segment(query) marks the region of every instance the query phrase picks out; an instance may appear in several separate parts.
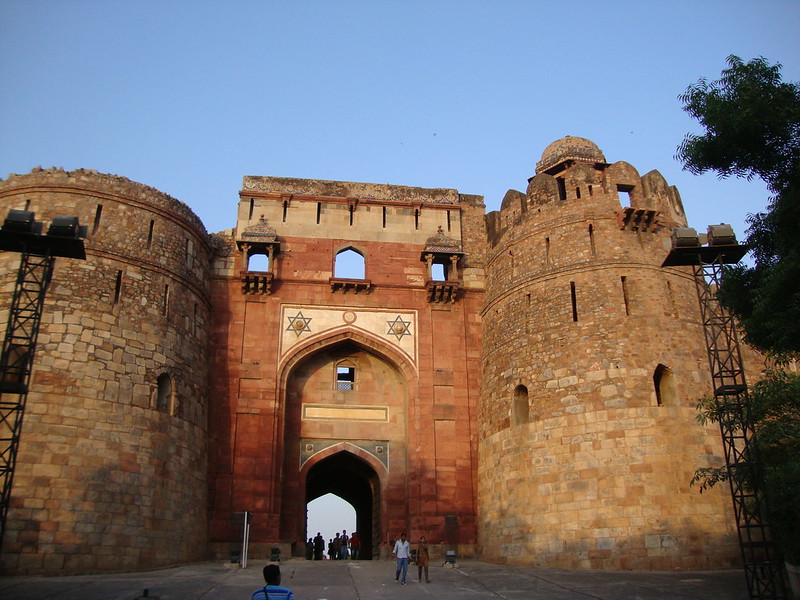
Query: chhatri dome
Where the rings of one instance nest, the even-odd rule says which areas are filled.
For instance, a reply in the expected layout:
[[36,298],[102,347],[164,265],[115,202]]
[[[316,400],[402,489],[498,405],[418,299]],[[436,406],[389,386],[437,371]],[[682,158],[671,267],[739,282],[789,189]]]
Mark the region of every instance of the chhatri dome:
[[568,161],[594,164],[607,162],[603,153],[595,143],[585,138],[570,136],[566,136],[553,142],[546,147],[542,154],[541,160],[536,164],[536,174],[546,172]]

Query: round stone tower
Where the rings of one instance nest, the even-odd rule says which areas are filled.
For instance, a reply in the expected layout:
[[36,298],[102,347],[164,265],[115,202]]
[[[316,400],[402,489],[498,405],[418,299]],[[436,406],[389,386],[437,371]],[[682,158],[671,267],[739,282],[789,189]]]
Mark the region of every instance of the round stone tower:
[[[202,223],[186,205],[158,191],[120,177],[82,170],[70,172],[38,169],[27,175],[13,175],[0,183],[0,215],[3,219],[11,208],[32,211],[45,228],[55,215],[77,216],[87,229],[85,261],[58,257],[46,297],[23,424],[1,561],[5,573],[71,573],[147,568],[206,558],[206,411],[210,243]],[[5,327],[20,254],[0,253],[0,319]]]
[[483,326],[483,363],[479,442],[479,540],[482,557],[491,561],[582,569],[658,569],[726,567],[734,564],[739,554],[724,486],[701,495],[690,483],[694,469],[722,462],[718,429],[696,423],[696,400],[712,390],[692,271],[660,267],[669,250],[671,229],[686,224],[680,197],[656,170],[642,176],[627,162],[608,163],[600,149],[590,140],[568,136],[547,146],[525,193],[508,191],[500,211],[487,216],[489,252]]

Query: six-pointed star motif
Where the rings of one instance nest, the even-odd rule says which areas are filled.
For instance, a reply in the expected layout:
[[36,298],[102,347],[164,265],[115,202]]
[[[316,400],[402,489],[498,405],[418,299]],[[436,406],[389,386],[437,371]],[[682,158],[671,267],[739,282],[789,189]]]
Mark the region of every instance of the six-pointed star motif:
[[285,331],[292,331],[299,337],[304,332],[311,332],[309,325],[312,319],[303,316],[302,311],[300,311],[294,316],[288,316],[289,325]]
[[399,342],[405,335],[411,335],[409,328],[411,321],[404,321],[399,314],[393,321],[387,321],[388,328],[387,335],[394,335]]

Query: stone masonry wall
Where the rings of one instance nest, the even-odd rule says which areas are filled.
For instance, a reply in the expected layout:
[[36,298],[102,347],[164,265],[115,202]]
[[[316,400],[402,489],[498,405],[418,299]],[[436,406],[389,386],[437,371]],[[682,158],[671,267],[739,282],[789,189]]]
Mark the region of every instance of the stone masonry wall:
[[[710,392],[710,378],[692,273],[659,267],[669,249],[670,228],[685,223],[679,198],[655,171],[642,179],[629,164],[566,164],[555,176],[541,172],[531,180],[527,194],[508,193],[500,214],[489,216],[491,249],[487,263],[487,299],[483,314],[482,398],[479,413],[479,546],[482,557],[491,561],[571,568],[624,569],[716,568],[734,565],[738,555],[727,494],[722,489],[701,495],[688,485],[695,468],[721,462],[717,428],[700,426],[695,420],[697,399]],[[629,197],[631,206],[658,213],[655,226],[637,229],[621,219],[620,191]]]
[[[0,183],[0,205],[4,216],[10,208],[31,210],[46,227],[54,215],[76,215],[88,229],[85,261],[57,257],[53,281],[47,293],[23,427],[1,564],[5,573],[74,573],[149,568],[206,558],[206,375],[209,310],[208,288],[210,247],[203,225],[184,204],[153,189],[119,177],[87,171],[36,170],[28,175],[15,175]],[[13,286],[13,278],[5,277],[0,298],[5,323]],[[15,273],[20,255],[5,252],[0,258],[3,273]]]

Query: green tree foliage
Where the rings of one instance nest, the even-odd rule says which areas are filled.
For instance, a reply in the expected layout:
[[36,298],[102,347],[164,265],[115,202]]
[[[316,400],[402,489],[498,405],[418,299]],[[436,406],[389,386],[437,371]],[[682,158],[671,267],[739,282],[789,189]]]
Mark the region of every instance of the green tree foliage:
[[[718,298],[741,321],[747,342],[776,359],[778,366],[800,357],[800,84],[782,82],[779,64],[771,65],[762,57],[746,63],[736,56],[730,56],[719,80],[709,83],[702,78],[680,97],[686,111],[704,126],[705,135],[686,135],[676,155],[693,174],[714,171],[722,177],[761,177],[772,194],[764,212],[749,215],[746,243],[752,251],[754,266],[738,265],[725,269]],[[750,400],[743,415],[734,415],[744,428],[752,429],[758,468],[738,472],[725,467],[698,469],[692,483],[700,482],[701,492],[734,476],[748,488],[763,491],[768,499],[775,536],[787,559],[800,564],[800,376],[779,366],[766,371],[764,379],[752,386]],[[700,422],[717,421],[729,410],[739,410],[739,406],[708,398],[700,401]]]
[[756,176],[765,181],[772,195],[766,211],[749,215],[746,243],[752,251],[754,266],[738,265],[725,270],[719,295],[720,301],[738,317],[744,329],[746,342],[766,353],[791,354],[800,352],[800,84],[781,81],[780,64],[771,65],[762,57],[746,63],[736,56],[730,56],[720,79],[710,83],[701,79],[680,96],[685,111],[698,120],[705,130],[703,135],[688,134],[678,148],[677,157],[692,174],[714,171],[722,177],[735,176],[751,179]]
[[[733,476],[741,476],[747,488],[764,490],[769,500],[770,515],[774,524],[774,534],[787,559],[794,563],[800,563],[800,375],[776,368],[766,371],[764,379],[752,386],[745,420],[753,432],[757,447],[751,450],[757,453],[759,470],[754,472],[749,470],[742,473],[729,472],[725,467],[696,469],[692,483],[700,483],[700,493]],[[702,422],[718,422],[722,412],[730,408],[712,398],[705,398],[700,401],[698,420]],[[764,485],[758,486],[747,479],[758,476]]]

